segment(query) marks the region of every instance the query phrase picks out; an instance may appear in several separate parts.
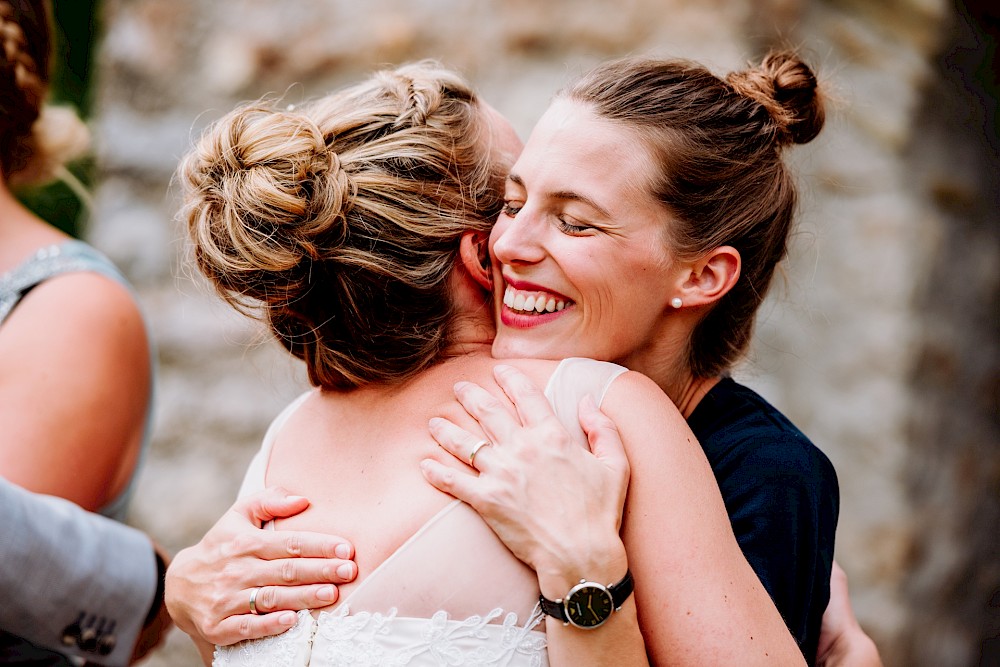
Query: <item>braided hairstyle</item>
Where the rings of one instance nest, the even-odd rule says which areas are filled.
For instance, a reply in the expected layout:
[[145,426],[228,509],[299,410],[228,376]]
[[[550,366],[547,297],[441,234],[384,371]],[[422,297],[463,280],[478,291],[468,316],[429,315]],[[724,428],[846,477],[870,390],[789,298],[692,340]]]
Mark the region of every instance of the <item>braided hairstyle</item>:
[[660,169],[651,178],[653,194],[671,215],[665,237],[673,255],[692,260],[724,244],[734,247],[741,255],[741,273],[735,286],[717,302],[697,326],[689,343],[688,364],[695,377],[714,377],[726,370],[745,352],[751,338],[756,313],[768,289],[778,262],[785,256],[796,205],[795,183],[782,158],[782,148],[815,139],[824,124],[823,101],[814,72],[792,52],[782,51],[769,53],[758,66],[719,78],[697,63],[681,60],[629,58],[600,65],[559,95],[590,106],[596,115],[637,133],[656,157]]
[[448,342],[452,314],[449,281],[462,233],[471,230],[488,232],[502,205],[502,185],[508,166],[490,154],[488,123],[472,89],[461,77],[433,62],[425,61],[376,73],[365,82],[291,109],[274,102],[260,101],[236,109],[208,128],[178,169],[184,192],[182,215],[187,224],[197,266],[225,300],[242,312],[263,319],[277,338],[294,356],[304,360],[313,385],[344,390],[374,382],[400,382],[437,361]]
[[51,48],[50,7],[48,0],[0,0],[0,140],[0,175],[10,183],[34,183],[51,179],[64,163],[82,154],[89,144],[87,129],[74,112],[66,108],[55,108],[45,105],[49,84],[49,68]]

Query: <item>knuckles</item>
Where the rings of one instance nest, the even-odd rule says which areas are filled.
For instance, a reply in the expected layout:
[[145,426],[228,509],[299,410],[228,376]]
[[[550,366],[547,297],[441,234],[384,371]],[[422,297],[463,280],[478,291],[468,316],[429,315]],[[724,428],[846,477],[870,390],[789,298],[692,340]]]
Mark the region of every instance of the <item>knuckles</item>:
[[280,569],[280,577],[283,582],[287,584],[294,583],[297,579],[297,569],[295,561],[290,559],[282,562]]
[[231,558],[237,556],[244,556],[255,553],[261,547],[261,540],[256,533],[251,532],[249,533],[240,533],[223,542],[220,548],[220,552],[224,558]]

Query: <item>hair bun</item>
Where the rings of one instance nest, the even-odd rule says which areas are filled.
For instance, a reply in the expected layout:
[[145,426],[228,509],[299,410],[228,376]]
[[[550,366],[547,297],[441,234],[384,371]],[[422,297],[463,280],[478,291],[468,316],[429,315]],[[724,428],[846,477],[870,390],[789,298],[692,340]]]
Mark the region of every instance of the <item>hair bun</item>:
[[353,187],[335,152],[326,145],[325,136],[305,111],[278,111],[269,103],[257,103],[233,111],[208,129],[181,166],[180,173],[186,192],[184,213],[198,246],[198,265],[223,288],[259,300],[272,300],[276,295],[273,285],[283,285],[289,299],[295,297],[293,285],[301,285],[300,274],[308,270],[308,260],[325,259],[347,234],[344,221],[352,199]]
[[767,54],[758,67],[729,74],[725,79],[738,94],[756,101],[766,109],[775,125],[776,137],[779,145],[807,143],[816,137],[823,127],[825,116],[822,99],[816,78],[809,66],[793,53],[788,51],[780,51]]

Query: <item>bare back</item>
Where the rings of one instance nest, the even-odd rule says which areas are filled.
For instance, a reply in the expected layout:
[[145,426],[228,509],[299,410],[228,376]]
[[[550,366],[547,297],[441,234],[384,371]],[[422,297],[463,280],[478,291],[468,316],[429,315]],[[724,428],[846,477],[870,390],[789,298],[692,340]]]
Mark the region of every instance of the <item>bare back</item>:
[[[491,374],[497,362],[484,354],[450,359],[403,386],[357,390],[344,393],[313,391],[299,399],[274,425],[247,476],[242,493],[250,493],[261,486],[277,484],[312,501],[308,511],[280,522],[278,527],[337,533],[354,542],[359,573],[356,583],[342,587],[339,605],[313,619],[301,611],[297,627],[281,637],[246,644],[239,656],[254,655],[253,664],[264,664],[278,652],[301,651],[302,659],[288,664],[321,666],[334,663],[322,656],[344,657],[371,650],[431,655],[446,649],[464,657],[488,655],[506,665],[545,664],[545,634],[539,631],[538,588],[536,573],[516,558],[472,508],[434,489],[420,474],[419,461],[430,457],[450,466],[462,466],[441,450],[428,433],[427,422],[433,416],[444,416],[474,432],[478,430],[453,397],[453,385],[460,380],[473,381],[502,395]],[[555,362],[530,360],[511,362],[543,386],[560,419],[576,428],[576,406],[586,392],[599,401],[623,368],[612,364],[578,359]],[[234,664],[236,654],[230,648],[217,650],[215,665]]]

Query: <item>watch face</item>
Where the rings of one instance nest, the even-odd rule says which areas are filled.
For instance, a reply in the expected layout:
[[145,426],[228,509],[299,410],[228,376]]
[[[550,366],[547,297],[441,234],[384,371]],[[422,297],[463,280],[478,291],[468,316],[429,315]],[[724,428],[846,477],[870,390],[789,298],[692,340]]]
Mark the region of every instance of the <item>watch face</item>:
[[610,616],[614,609],[612,597],[609,591],[603,586],[590,582],[577,585],[571,590],[565,599],[564,604],[568,621],[575,626],[582,628],[594,628],[604,623]]

